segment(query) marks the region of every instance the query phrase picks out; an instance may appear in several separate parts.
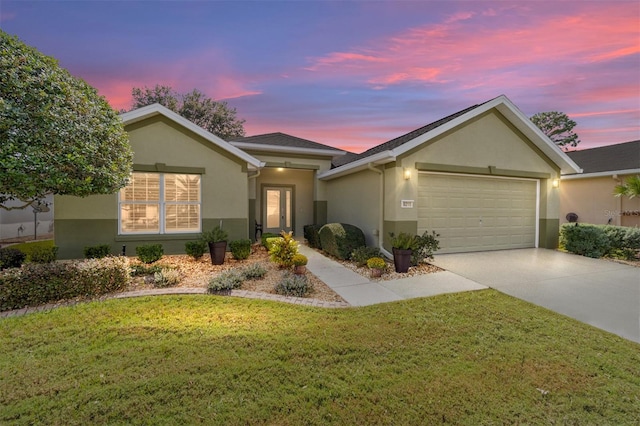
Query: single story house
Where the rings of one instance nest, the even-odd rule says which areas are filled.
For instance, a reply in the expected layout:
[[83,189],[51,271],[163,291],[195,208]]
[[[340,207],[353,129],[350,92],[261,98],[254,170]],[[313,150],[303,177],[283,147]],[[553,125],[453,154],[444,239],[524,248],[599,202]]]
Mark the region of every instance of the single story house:
[[609,224],[625,226],[640,226],[640,198],[618,197],[614,196],[614,188],[625,181],[629,177],[640,174],[640,140],[576,151],[568,152],[568,156],[583,169],[583,174],[568,174],[562,176],[560,189],[561,223],[568,223],[567,214],[574,213],[577,217],[578,222],[598,224]]
[[201,232],[221,224],[231,239],[254,238],[257,224],[261,224],[264,232],[292,231],[302,237],[303,225],[343,222],[359,226],[364,232],[368,243],[390,252],[389,233],[435,231],[440,234],[441,253],[531,247],[556,248],[558,236],[560,205],[557,183],[562,174],[580,173],[580,168],[536,127],[506,96],[500,96],[485,103],[473,106],[359,154],[348,153],[331,147],[280,133],[275,133],[224,141],[158,104],[141,108],[121,115],[134,153],[133,174],[129,184],[117,194],[85,197],[55,196],[55,238],[61,259],[81,257],[84,246],[109,243],[116,254],[126,245],[127,254],[133,254],[135,246],[154,242],[163,244],[166,253],[184,253],[184,242],[197,239]]

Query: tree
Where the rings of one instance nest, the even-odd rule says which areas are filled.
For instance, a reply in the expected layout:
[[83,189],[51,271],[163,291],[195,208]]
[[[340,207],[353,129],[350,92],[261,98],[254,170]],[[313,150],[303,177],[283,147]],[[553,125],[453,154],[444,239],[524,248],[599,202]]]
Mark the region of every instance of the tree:
[[158,103],[175,112],[192,122],[225,140],[233,137],[244,136],[245,134],[243,125],[245,120],[236,118],[237,112],[235,108],[230,108],[226,102],[215,101],[196,89],[186,94],[179,94],[168,86],[157,85],[153,88],[132,88],[133,103],[132,110],[145,106]]
[[573,132],[573,129],[577,123],[569,118],[565,113],[554,111],[538,113],[531,117],[531,121],[557,145],[566,151],[571,147],[576,147],[580,142],[577,134]]
[[627,178],[624,183],[617,185],[614,189],[614,195],[618,197],[622,196],[626,196],[630,198],[640,197],[640,175],[636,175]]
[[[23,43],[16,37],[0,31],[0,207],[6,209],[23,208],[49,194],[82,196],[113,193],[125,185],[130,174],[133,155],[130,148],[127,134],[117,113],[97,91],[85,82],[59,67],[56,60]],[[10,208],[4,204],[13,200],[21,200],[24,204]]]

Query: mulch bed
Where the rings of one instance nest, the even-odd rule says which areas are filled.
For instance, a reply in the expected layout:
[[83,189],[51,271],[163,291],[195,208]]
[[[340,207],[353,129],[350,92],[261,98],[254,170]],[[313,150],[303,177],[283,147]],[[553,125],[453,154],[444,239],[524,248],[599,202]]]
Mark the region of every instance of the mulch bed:
[[[262,263],[268,272],[262,279],[244,281],[240,289],[244,290],[271,294],[275,294],[274,287],[279,282],[286,271],[281,269],[274,263],[270,261],[267,251],[263,246],[257,244],[252,247],[251,255],[245,260],[235,260],[230,253],[226,254],[224,265],[212,265],[209,253],[198,260],[186,255],[164,255],[161,260],[153,264],[177,270],[181,276],[180,282],[176,287],[185,287],[206,288],[211,278],[225,271],[244,267],[253,263]],[[307,271],[305,275],[313,284],[314,290],[306,297],[325,301],[346,302],[323,282],[314,275]],[[126,291],[131,291],[154,288],[153,283],[144,276],[134,277],[130,286]],[[137,259],[131,259],[132,265],[138,263]]]
[[[243,290],[272,294],[276,294],[273,287],[279,282],[286,271],[281,269],[271,261],[265,248],[259,244],[254,244],[249,258],[245,260],[235,260],[230,253],[226,254],[224,265],[212,265],[209,253],[205,255],[197,261],[186,255],[166,255],[154,264],[177,270],[181,277],[180,283],[174,287],[185,287],[206,288],[211,278],[225,271],[237,268],[241,268],[256,262],[262,263],[268,272],[262,279],[244,281],[241,288]],[[355,263],[334,258],[337,262],[372,281],[384,281],[437,272],[443,270],[433,265],[424,263],[414,267],[410,267],[408,273],[396,273],[392,262],[387,262],[388,266],[384,274],[379,278],[371,278],[371,272],[366,266],[358,267]],[[306,297],[325,301],[346,302],[328,286],[314,275],[308,271],[304,274],[313,284],[314,290]],[[143,276],[134,277],[127,291],[131,291],[154,288],[152,280]],[[140,262],[136,259],[131,259],[132,265]]]

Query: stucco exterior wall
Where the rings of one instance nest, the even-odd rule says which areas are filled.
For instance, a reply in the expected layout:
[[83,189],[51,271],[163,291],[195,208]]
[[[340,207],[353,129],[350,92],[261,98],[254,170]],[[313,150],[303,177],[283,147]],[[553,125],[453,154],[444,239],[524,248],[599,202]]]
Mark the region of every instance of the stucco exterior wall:
[[561,223],[567,223],[566,217],[567,213],[572,212],[577,214],[580,223],[607,224],[611,218],[611,224],[625,226],[640,226],[640,215],[628,213],[640,212],[640,199],[636,198],[631,199],[627,197],[615,197],[613,193],[615,186],[629,176],[618,176],[614,180],[614,176],[600,176],[602,177],[563,179],[560,183],[560,199]]
[[[203,231],[222,222],[231,239],[248,238],[248,192],[247,175],[243,162],[227,152],[169,120],[158,116],[125,127],[129,135],[134,157],[134,171],[155,168],[159,171],[172,171],[178,168],[205,171],[201,176],[202,199],[201,204],[201,216]],[[120,253],[122,245],[127,245],[128,254],[134,254],[136,245],[152,243],[162,243],[167,254],[184,252],[184,242],[196,239],[200,234],[134,235],[118,235],[118,194],[84,197],[55,196],[56,245],[60,247],[59,258],[82,258],[84,245],[111,244],[114,253]]]
[[[540,183],[539,216],[538,228],[540,232],[538,242],[540,247],[556,248],[557,244],[559,221],[559,190],[551,185],[552,180],[560,177],[560,169],[527,138],[497,111],[491,110],[438,137],[424,143],[398,157],[395,162],[389,163],[380,168],[384,173],[384,203],[383,213],[384,227],[382,234],[386,248],[390,250],[388,232],[408,232],[417,233],[418,215],[418,166],[438,165],[445,172],[487,175],[497,173],[501,176],[539,179]],[[379,229],[378,207],[379,199],[372,191],[362,191],[376,184],[377,177],[374,172],[366,171],[327,181],[329,221],[349,221],[361,227],[367,236],[368,243],[373,240],[371,229]],[[414,200],[413,208],[402,208],[402,200]],[[405,170],[410,173],[409,179],[404,179]],[[362,207],[355,210],[350,206]]]
[[365,234],[367,245],[372,246],[378,246],[378,235],[380,231],[380,201],[381,197],[380,190],[381,181],[380,174],[372,171],[366,170],[339,178],[327,182],[327,198],[328,210],[327,223],[339,222],[351,224],[360,228]]

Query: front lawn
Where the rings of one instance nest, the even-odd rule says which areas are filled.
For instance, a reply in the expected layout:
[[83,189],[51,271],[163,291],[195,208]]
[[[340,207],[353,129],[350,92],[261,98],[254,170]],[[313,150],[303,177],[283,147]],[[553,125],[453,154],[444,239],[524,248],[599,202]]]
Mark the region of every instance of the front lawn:
[[363,308],[323,309],[265,301],[209,296],[168,296],[87,303],[0,321],[0,423],[5,424],[332,424],[516,424],[637,425],[640,421],[640,345],[489,289],[378,305]]

